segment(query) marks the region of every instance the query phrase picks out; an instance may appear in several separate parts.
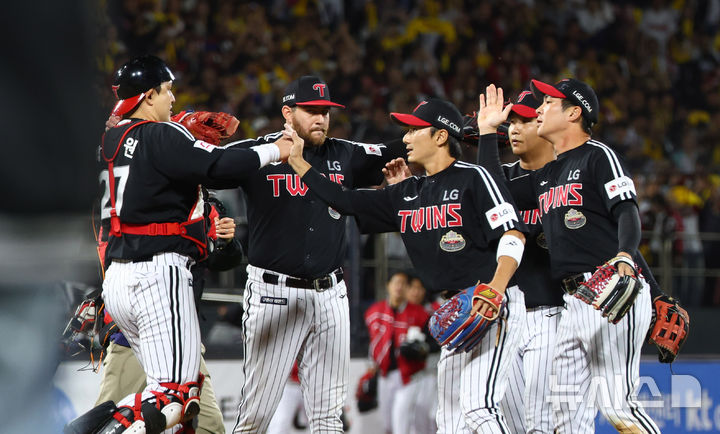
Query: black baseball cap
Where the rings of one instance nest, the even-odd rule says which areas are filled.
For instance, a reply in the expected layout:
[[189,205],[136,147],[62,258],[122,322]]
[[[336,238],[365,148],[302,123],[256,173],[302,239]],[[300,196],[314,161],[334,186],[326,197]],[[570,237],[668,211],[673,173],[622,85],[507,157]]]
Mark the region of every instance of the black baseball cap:
[[463,138],[462,128],[463,124],[463,118],[458,109],[451,103],[441,99],[431,98],[418,104],[412,114],[391,113],[390,117],[399,124],[416,127],[427,127],[432,126],[441,129],[447,130],[449,134],[459,139]]
[[537,117],[537,109],[542,103],[541,98],[540,100],[535,97],[530,89],[524,89],[518,96],[516,103],[512,105],[511,111],[525,118],[533,118]]
[[121,116],[129,112],[139,104],[145,96],[145,92],[158,86],[167,81],[174,81],[175,77],[167,66],[160,58],[150,55],[145,55],[131,60],[123,65],[116,73],[113,82],[112,88],[118,101],[112,111],[112,115]]
[[326,83],[316,76],[303,76],[298,79],[290,83],[285,90],[282,100],[282,105],[295,106],[330,106],[344,108],[346,106],[330,101],[330,95],[329,88]]
[[593,124],[598,123],[599,101],[594,91],[588,84],[572,78],[567,78],[561,80],[554,85],[552,85],[533,79],[531,82],[531,89],[534,95],[538,99],[542,99],[543,95],[548,95],[554,97],[568,99],[581,108],[583,115]]

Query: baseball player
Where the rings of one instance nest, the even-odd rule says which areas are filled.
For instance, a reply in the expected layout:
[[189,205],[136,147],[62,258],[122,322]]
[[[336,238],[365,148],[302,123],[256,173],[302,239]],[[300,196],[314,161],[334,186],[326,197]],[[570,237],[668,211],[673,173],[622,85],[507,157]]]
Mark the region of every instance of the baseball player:
[[[234,433],[265,432],[280,399],[285,382],[295,361],[299,362],[299,377],[312,432],[342,432],[341,414],[348,391],[350,351],[349,306],[341,266],[345,248],[345,218],[309,193],[307,187],[287,164],[272,164],[240,183],[248,206],[248,279],[244,295],[243,331],[244,335],[244,380]],[[327,84],[315,76],[303,76],[289,84],[282,99],[282,115],[308,144],[308,160],[332,181],[351,187],[381,184],[383,176],[381,170],[387,161],[404,153],[398,140],[397,146],[364,144],[328,137],[330,107],[344,107],[332,101]],[[283,133],[279,132],[257,139],[229,143],[230,148],[259,144],[279,139]]]
[[[533,79],[531,89],[543,103],[537,110],[537,135],[551,143],[559,156],[541,168],[516,178],[509,184],[514,197],[521,208],[538,207],[550,254],[552,277],[563,283],[565,308],[560,315],[550,385],[550,397],[553,404],[556,432],[593,432],[596,403],[598,381],[602,392],[607,392],[611,402],[600,402],[600,411],[619,432],[658,433],[658,429],[637,400],[635,388],[639,375],[640,350],[651,319],[650,291],[643,277],[638,275],[643,288],[628,313],[616,324],[610,323],[589,305],[573,296],[579,285],[589,279],[595,267],[614,256],[640,260],[636,253],[640,238],[640,226],[633,181],[615,153],[606,145],[591,138],[591,128],[598,120],[599,103],[594,92],[587,84],[574,79],[565,79],[552,86]],[[626,264],[619,264],[619,275],[635,274],[634,270]],[[502,112],[501,103],[491,101],[496,113]]]
[[186,128],[169,120],[174,99],[171,88],[174,76],[162,60],[153,56],[143,56],[127,62],[116,73],[113,89],[119,100],[112,113],[124,119],[104,134],[99,154],[103,168],[99,179],[105,191],[101,200],[101,216],[107,223],[108,242],[105,257],[107,270],[103,284],[103,297],[107,310],[123,332],[147,375],[147,385],[142,393],[129,395],[116,404],[109,400],[67,424],[66,433],[159,433],[178,424],[188,425],[199,411],[198,398],[202,381],[199,375],[200,353],[200,334],[192,289],[191,265],[206,256],[207,248],[205,223],[200,185],[222,184],[235,185],[250,172],[289,155],[289,142],[284,140],[250,149],[223,149],[194,138]]
[[[293,135],[295,143],[289,162],[314,194],[342,213],[355,215],[366,232],[400,232],[414,266],[431,292],[454,291],[474,285],[480,280],[505,295],[508,309],[502,309],[502,319],[492,323],[484,339],[470,352],[453,352],[443,347],[438,367],[438,433],[478,432],[487,433],[509,432],[498,404],[505,391],[509,362],[515,351],[522,324],[524,304],[522,292],[515,286],[506,287],[521,259],[525,237],[519,229],[525,230],[506,188],[482,167],[459,161],[462,117],[451,103],[437,99],[430,99],[419,104],[412,114],[391,113],[394,120],[410,128],[403,138],[408,150],[408,161],[417,163],[425,169],[426,176],[413,177],[379,190],[345,190],[324,178],[302,158],[302,141]],[[477,307],[483,313],[490,304],[483,301]]]
[[[118,402],[127,395],[140,392],[146,387],[146,375],[123,333],[117,328],[109,315],[105,313],[106,330],[117,331],[110,336],[103,365],[99,396],[96,401],[96,406],[108,401]],[[224,207],[217,205],[220,210],[206,202],[208,206],[206,210],[208,225],[211,229],[208,234],[208,244],[214,246],[207,260],[201,261],[192,267],[193,283],[196,304],[200,301],[204,284],[204,273],[206,269],[221,271],[232,268],[243,256],[242,248],[238,240],[234,238],[235,232],[235,223],[232,218],[223,216],[217,211],[224,211]],[[205,377],[200,396],[200,405],[196,433],[221,434],[225,432],[223,417],[216,401],[209,372],[202,356],[200,362],[200,373]]]
[[409,433],[412,415],[408,403],[411,397],[407,392],[412,389],[405,390],[413,375],[424,369],[427,354],[410,353],[401,351],[402,344],[412,339],[418,340],[426,338],[421,331],[430,316],[420,305],[407,302],[406,295],[408,284],[408,275],[403,272],[397,272],[391,276],[386,286],[388,297],[373,304],[365,312],[365,322],[369,332],[370,342],[369,352],[379,370],[378,385],[378,404],[386,433]]
[[[522,263],[513,278],[525,295],[526,318],[516,356],[509,374],[509,386],[501,405],[511,432],[518,433],[552,432],[554,427],[552,419],[552,408],[546,397],[550,395],[549,380],[560,312],[563,305],[562,292],[557,284],[552,281],[550,271],[550,260],[546,239],[541,225],[539,209],[522,209],[519,214],[529,230]],[[537,109],[541,104],[528,89],[519,94],[516,104],[510,106],[508,134],[512,153],[520,158],[511,164],[502,165],[503,177],[511,181],[542,167],[556,157],[551,143],[537,135]],[[502,90],[490,85],[484,95],[486,108],[478,113],[478,126],[480,134],[495,133],[497,126],[493,124],[487,125],[489,114],[500,115],[503,102]],[[478,163],[490,169],[498,164],[496,143],[478,148]]]

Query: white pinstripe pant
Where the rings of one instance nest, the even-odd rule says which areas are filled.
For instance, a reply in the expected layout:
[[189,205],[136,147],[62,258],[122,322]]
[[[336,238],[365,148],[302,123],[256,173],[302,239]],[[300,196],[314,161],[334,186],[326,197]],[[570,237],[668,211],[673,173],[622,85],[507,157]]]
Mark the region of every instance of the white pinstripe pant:
[[283,389],[295,360],[298,360],[299,376],[310,427],[313,433],[343,433],[340,416],[347,396],[350,360],[349,308],[345,283],[341,280],[323,292],[307,289],[284,286],[285,276],[281,274],[278,284],[263,283],[262,275],[265,270],[248,265],[248,281],[244,296],[245,311],[243,317],[244,349],[243,369],[245,378],[241,393],[238,418],[233,433],[262,433],[266,431],[281,397]]
[[637,400],[636,389],[639,379],[639,368],[641,351],[652,315],[650,292],[646,282],[641,279],[643,288],[627,315],[616,325],[601,317],[601,312],[571,295],[563,296],[567,307],[561,314],[550,386],[556,427],[559,433],[594,433],[594,417],[599,408],[608,421],[620,432],[637,433],[661,433],[658,428]]
[[524,296],[516,285],[506,289],[507,308],[504,315],[496,320],[478,346],[468,353],[461,352],[457,353],[448,351],[443,347],[438,365],[438,411],[437,415],[438,433],[456,434],[461,433],[485,433],[489,434],[510,433],[507,426],[499,404],[505,392],[509,370],[516,352],[525,317],[524,313],[525,309]]
[[559,306],[542,306],[526,310],[526,319],[521,336],[517,354],[513,362],[509,373],[508,388],[501,404],[510,431],[514,433],[552,433],[554,428],[551,404],[546,399],[549,394],[549,379],[552,369],[552,364],[558,325],[563,308]]
[[[198,380],[201,352],[200,331],[192,287],[192,276],[188,267],[192,261],[189,257],[175,253],[161,253],[144,262],[129,262],[113,260],[107,271],[103,285],[103,300],[108,311],[126,337],[147,375],[147,384],[143,393],[143,399],[151,398],[150,390],[167,391],[159,383],[169,382],[181,384]],[[118,405],[134,405],[134,393],[120,401]]]

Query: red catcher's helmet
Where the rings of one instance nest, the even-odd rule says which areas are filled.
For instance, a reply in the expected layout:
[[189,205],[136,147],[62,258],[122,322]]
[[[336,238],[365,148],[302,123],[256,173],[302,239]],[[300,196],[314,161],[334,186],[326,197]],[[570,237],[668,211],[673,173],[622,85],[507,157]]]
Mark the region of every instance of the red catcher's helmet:
[[145,96],[145,92],[158,86],[167,81],[173,81],[175,77],[167,66],[162,60],[155,56],[150,55],[146,55],[134,59],[123,65],[116,73],[114,79],[112,88],[118,100],[111,114],[114,116],[122,116],[134,109],[142,100]]

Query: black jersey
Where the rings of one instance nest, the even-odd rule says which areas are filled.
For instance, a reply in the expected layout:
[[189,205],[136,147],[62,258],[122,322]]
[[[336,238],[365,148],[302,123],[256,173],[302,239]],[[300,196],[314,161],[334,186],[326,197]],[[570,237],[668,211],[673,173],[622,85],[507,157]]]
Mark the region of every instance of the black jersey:
[[[287,163],[268,165],[244,180],[241,185],[247,200],[248,225],[249,236],[248,257],[249,263],[255,266],[302,278],[316,278],[329,273],[341,266],[345,256],[345,218],[322,201],[308,193],[308,188]],[[381,170],[388,161],[403,154],[397,147],[381,144],[366,144],[329,137],[321,147],[305,147],[304,158],[315,168],[332,181],[351,188],[379,184],[384,180]],[[231,143],[227,146],[247,146],[276,141],[282,134],[278,132],[253,140],[245,140]]]
[[[563,306],[563,292],[559,289],[559,285],[552,280],[550,258],[547,241],[542,225],[539,208],[533,209],[523,209],[519,210],[520,219],[527,226],[528,230],[522,261],[513,278],[525,295],[525,303],[527,308],[532,308],[540,306]],[[502,166],[506,178],[511,183],[516,180],[528,175],[531,171],[521,167],[519,161]]]
[[525,231],[524,225],[518,221],[516,209],[505,186],[495,180],[486,169],[476,165],[456,161],[444,170],[431,176],[412,177],[400,183],[378,190],[342,190],[323,179],[317,172],[311,170],[303,178],[314,192],[342,212],[356,216],[363,232],[400,232],[412,263],[430,292],[461,289],[473,285],[479,281],[488,282],[493,278],[497,266],[496,257],[497,240],[507,231],[513,229]]
[[[628,172],[613,150],[599,141],[590,140],[580,146],[565,152],[542,168],[531,173],[529,179],[534,197],[534,205],[538,206],[550,252],[553,278],[560,279],[582,272],[590,272],[618,253],[618,226],[611,213],[613,207],[623,201],[637,201],[634,184]],[[522,208],[525,203],[516,197]],[[511,185],[514,196],[517,189]]]
[[[175,122],[149,122],[138,119],[123,120],[115,127],[106,132],[98,155],[101,168],[99,179],[103,195],[101,201],[101,216],[103,228],[103,238],[107,240],[106,263],[113,259],[145,260],[160,252],[175,252],[197,258],[201,255],[196,244],[189,239],[178,235],[134,235],[126,233],[119,237],[108,236],[111,206],[108,161],[117,152],[114,162],[115,206],[120,222],[124,224],[141,225],[156,223],[179,223],[203,216],[204,209],[200,185],[215,180],[238,183],[238,179],[259,167],[260,161],[256,152],[247,149],[225,150],[195,139],[185,127]],[[193,236],[203,241],[207,238],[204,228],[200,227]],[[218,164],[222,160],[226,167],[233,167],[232,173]]]

